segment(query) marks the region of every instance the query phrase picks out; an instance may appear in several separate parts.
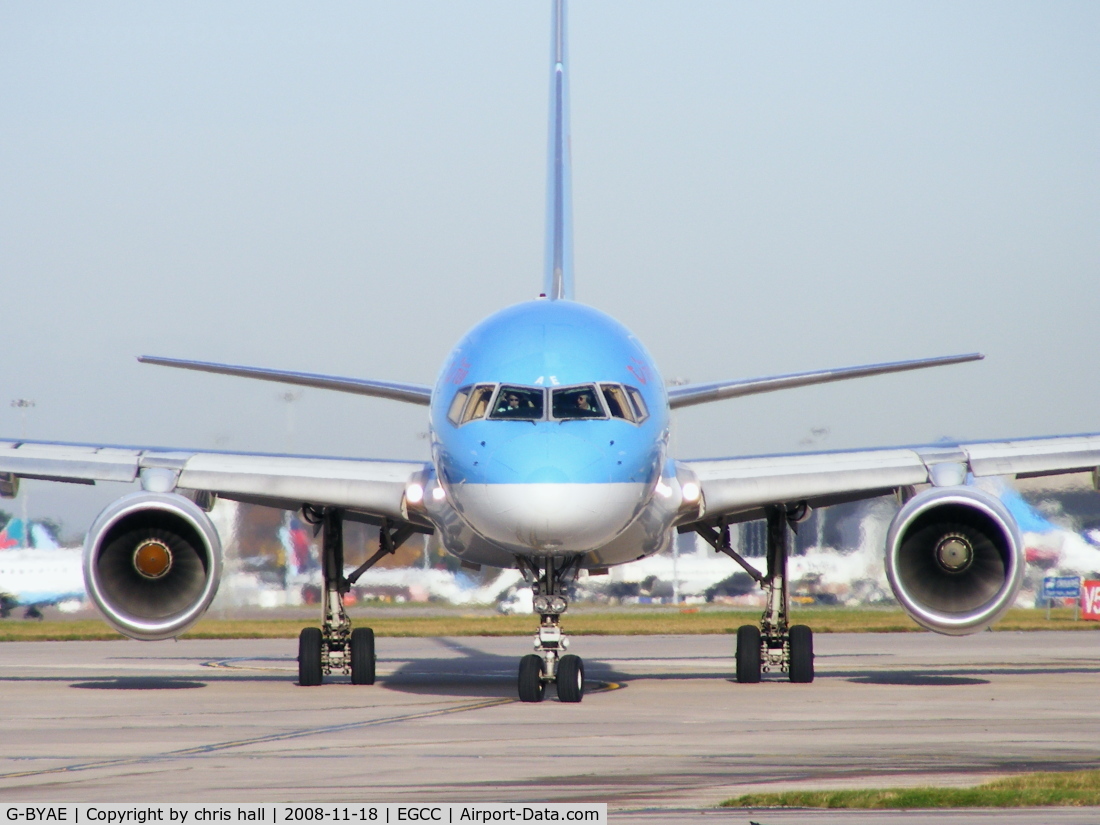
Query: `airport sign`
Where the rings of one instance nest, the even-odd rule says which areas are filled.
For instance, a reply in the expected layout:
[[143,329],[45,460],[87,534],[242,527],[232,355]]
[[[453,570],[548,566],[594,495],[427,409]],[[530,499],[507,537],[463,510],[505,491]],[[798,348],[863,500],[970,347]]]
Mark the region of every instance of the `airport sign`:
[[1081,618],[1088,620],[1100,621],[1100,580],[1086,580],[1082,583],[1081,598]]
[[1081,593],[1081,578],[1076,576],[1060,576],[1056,577],[1044,577],[1041,598],[1046,599],[1077,599]]

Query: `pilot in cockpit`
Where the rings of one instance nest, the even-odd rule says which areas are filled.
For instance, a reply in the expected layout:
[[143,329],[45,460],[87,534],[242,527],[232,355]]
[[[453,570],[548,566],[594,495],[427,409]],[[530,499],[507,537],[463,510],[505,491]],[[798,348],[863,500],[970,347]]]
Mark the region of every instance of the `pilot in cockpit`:
[[494,417],[524,417],[530,414],[530,410],[534,409],[534,405],[528,398],[525,408],[519,395],[513,392],[502,393],[498,402]]

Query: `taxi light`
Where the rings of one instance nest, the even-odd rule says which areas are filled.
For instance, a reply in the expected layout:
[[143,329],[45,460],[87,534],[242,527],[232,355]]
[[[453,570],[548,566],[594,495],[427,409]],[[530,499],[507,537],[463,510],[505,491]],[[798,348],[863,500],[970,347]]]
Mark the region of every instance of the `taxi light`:
[[424,490],[420,484],[415,482],[408,485],[406,489],[406,499],[409,504],[418,504],[423,500]]
[[672,493],[672,489],[662,480],[658,480],[655,489],[656,493],[660,495],[664,498],[669,498]]
[[446,496],[446,492],[442,486],[436,486],[432,491],[432,498],[436,501],[442,501]]

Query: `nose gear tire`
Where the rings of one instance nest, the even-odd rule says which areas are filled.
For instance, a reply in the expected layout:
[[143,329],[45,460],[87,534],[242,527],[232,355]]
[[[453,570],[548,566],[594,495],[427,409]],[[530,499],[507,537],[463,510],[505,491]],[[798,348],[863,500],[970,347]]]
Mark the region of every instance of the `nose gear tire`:
[[557,689],[559,701],[566,703],[579,703],[583,699],[584,689],[584,671],[582,659],[575,655],[569,654],[561,657],[558,663],[557,674]]
[[518,677],[518,692],[521,702],[541,702],[544,696],[545,688],[545,683],[542,679],[543,662],[540,656],[534,654],[530,654],[523,657],[520,661]]
[[322,633],[319,628],[309,627],[302,630],[299,636],[298,667],[300,686],[316,686],[322,684],[323,675],[322,668]]
[[738,628],[737,635],[736,658],[736,678],[739,683],[759,683],[761,678],[761,660],[760,631],[758,627],[751,625],[746,625]]

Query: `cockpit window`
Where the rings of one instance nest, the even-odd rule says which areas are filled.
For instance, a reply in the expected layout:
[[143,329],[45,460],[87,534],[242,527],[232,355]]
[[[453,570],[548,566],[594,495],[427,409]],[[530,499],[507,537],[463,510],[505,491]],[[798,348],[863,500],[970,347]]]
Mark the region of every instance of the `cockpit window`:
[[461,388],[453,398],[448,413],[448,419],[456,426],[460,426],[473,420],[484,418],[489,408],[489,404],[494,390],[494,385],[476,385],[478,386]]
[[[456,391],[449,407],[447,417],[456,427],[479,419],[539,421],[545,418],[546,390],[540,387],[505,385],[479,384],[464,387]],[[610,417],[638,424],[649,416],[642,394],[634,387],[613,383],[603,383],[551,389],[551,417],[556,420],[606,419]]]
[[639,390],[633,387],[627,387],[626,389],[632,403],[636,416],[637,423],[640,423],[648,417],[648,411],[644,399]]
[[602,384],[601,388],[609,412],[612,417],[626,420],[635,423],[636,416],[623,388],[616,384]]
[[447,417],[456,427],[460,424],[463,411],[470,393],[471,387],[467,386],[457,391],[451,403]]
[[463,419],[463,423],[474,420],[484,418],[489,409],[489,405],[494,389],[494,385],[479,385],[474,389],[464,415]]
[[553,418],[561,420],[607,418],[600,404],[595,386],[590,385],[552,390],[552,406]]
[[489,417],[495,419],[536,420],[543,418],[544,400],[544,391],[540,389],[504,385],[499,392],[492,412]]

